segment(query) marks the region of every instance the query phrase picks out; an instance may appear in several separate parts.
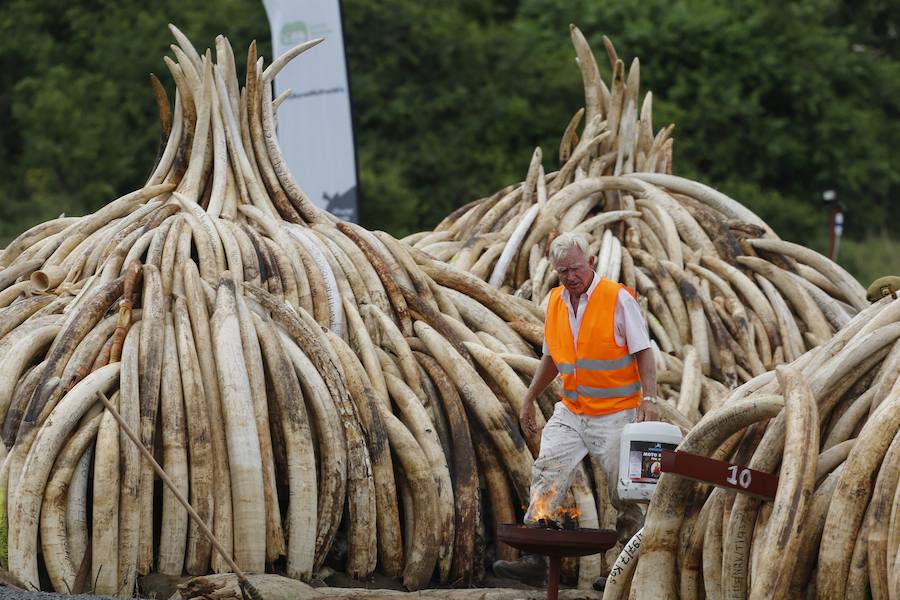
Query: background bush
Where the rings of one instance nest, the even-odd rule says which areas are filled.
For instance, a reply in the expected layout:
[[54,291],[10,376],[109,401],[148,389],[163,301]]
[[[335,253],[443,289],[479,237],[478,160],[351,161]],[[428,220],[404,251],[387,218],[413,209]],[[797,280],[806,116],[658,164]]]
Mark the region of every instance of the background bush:
[[[900,273],[899,203],[900,173],[895,146],[900,134],[900,4],[886,0],[854,3],[828,0],[714,2],[710,0],[604,0],[466,0],[438,3],[403,0],[344,0],[343,8],[358,150],[363,225],[401,235],[431,227],[455,207],[523,178],[534,146],[542,146],[548,171],[556,169],[559,135],[584,98],[567,28],[575,22],[589,38],[607,82],[611,71],[602,51],[601,35],[608,35],[627,64],[639,55],[643,91],[653,90],[655,128],[675,122],[675,173],[714,185],[749,206],[785,237],[825,252],[827,215],[819,204],[823,189],[835,189],[846,208],[846,234],[839,260],[864,282],[886,272]],[[0,245],[30,225],[62,213],[83,214],[140,185],[154,163],[158,133],[156,110],[145,76],[153,70],[172,89],[162,58],[172,40],[165,24],[176,23],[200,48],[213,45],[216,33],[230,37],[242,72],[249,40],[258,39],[262,55],[270,57],[269,30],[261,2],[225,0],[212,4],[195,0],[119,1],[6,0],[0,13]],[[299,60],[315,60],[314,51]]]

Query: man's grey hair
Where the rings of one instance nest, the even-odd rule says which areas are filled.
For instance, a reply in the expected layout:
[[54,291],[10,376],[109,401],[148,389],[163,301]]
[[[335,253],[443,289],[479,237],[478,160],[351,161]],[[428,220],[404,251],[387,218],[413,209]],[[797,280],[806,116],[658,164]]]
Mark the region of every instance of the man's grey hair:
[[551,261],[554,264],[572,249],[577,248],[583,252],[585,256],[590,256],[590,248],[586,238],[581,234],[570,232],[565,232],[556,237],[551,244],[549,253]]

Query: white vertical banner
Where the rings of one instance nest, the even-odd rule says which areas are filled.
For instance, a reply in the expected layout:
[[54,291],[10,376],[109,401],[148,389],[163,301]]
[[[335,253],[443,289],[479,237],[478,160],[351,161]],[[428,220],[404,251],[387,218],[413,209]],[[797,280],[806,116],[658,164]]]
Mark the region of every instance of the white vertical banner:
[[279,143],[288,166],[297,182],[314,203],[341,218],[354,222],[358,221],[356,162],[347,71],[344,48],[339,0],[263,0],[271,28],[274,58],[308,40],[321,37],[324,41],[293,60],[275,78],[275,97],[290,88],[291,94],[280,106],[277,113]]

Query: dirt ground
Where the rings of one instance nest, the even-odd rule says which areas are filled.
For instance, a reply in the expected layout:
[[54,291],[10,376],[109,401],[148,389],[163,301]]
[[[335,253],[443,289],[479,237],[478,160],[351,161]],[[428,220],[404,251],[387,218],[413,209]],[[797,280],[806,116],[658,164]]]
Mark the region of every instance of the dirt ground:
[[[351,599],[356,600],[424,600],[428,599],[467,600],[541,600],[546,597],[546,590],[532,588],[528,589],[488,588],[461,590],[423,590],[419,592],[405,593],[394,590],[376,589],[322,587],[324,588],[310,588],[308,599],[323,600]],[[0,600],[115,600],[109,596],[87,595],[70,595],[39,592],[19,592],[0,586]],[[602,592],[568,589],[560,589],[560,600],[601,600]],[[284,600],[280,596],[277,600]]]
[[68,598],[76,598],[79,600],[112,600],[112,597],[107,596],[85,595],[80,595],[76,596],[39,592],[23,592],[15,591],[5,587],[0,587],[0,600],[60,600]]
[[[538,600],[546,597],[546,590],[526,586],[510,580],[487,577],[483,583],[486,587],[469,589],[430,589],[409,593],[403,592],[397,581],[378,576],[366,585],[339,574],[335,573],[325,579],[314,582],[313,587],[297,582],[290,583],[303,588],[301,596],[307,600],[332,600],[343,598],[358,600],[415,600],[436,599],[459,600]],[[0,600],[114,600],[112,596],[90,595],[75,595],[18,591],[0,585]],[[141,597],[150,600],[167,600],[176,592],[175,585],[186,578],[180,578],[152,575],[141,580],[141,587],[147,592]],[[559,591],[561,600],[601,600],[602,592],[564,588]],[[275,586],[266,590],[270,594],[263,594],[265,600],[287,600],[285,595],[296,596]],[[265,598],[274,593],[273,599]],[[258,576],[250,576],[252,580]]]

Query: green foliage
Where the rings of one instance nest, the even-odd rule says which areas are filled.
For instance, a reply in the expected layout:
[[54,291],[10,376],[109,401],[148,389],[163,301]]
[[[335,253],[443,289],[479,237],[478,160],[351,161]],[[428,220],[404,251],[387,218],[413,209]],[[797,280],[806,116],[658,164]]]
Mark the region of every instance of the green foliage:
[[[760,211],[775,229],[805,241],[813,238],[810,218],[824,189],[835,189],[849,212],[850,234],[860,236],[900,217],[900,206],[890,201],[900,190],[900,175],[892,142],[900,133],[900,62],[854,44],[854,27],[841,24],[841,5],[827,0],[810,0],[780,4],[755,1],[728,3],[707,1],[579,2],[568,11],[552,11],[552,1],[532,0],[522,12],[558,30],[569,19],[576,20],[595,48],[600,48],[600,35],[609,35],[627,64],[631,57],[640,56],[643,90],[653,90],[656,124],[675,122],[675,172],[721,187],[752,208]],[[808,214],[798,223],[798,213]]]
[[838,262],[858,279],[862,285],[866,287],[878,278],[887,275],[900,275],[900,241],[895,234],[893,238],[883,233],[869,235],[861,240],[849,239],[842,239],[838,248]]
[[166,23],[176,23],[203,51],[220,33],[232,39],[239,68],[243,69],[248,41],[257,37],[266,56],[270,54],[271,44],[262,4],[237,0],[221,0],[212,11],[208,3],[165,1],[149,3],[134,0],[79,2],[56,0],[8,0],[0,14],[0,245],[32,224],[63,213],[84,214],[141,185],[153,165],[159,134],[158,115],[147,77],[153,71],[167,84],[171,102],[174,98],[171,79],[162,60],[173,40]]
[[[514,9],[485,2],[421,6],[398,0],[376,3],[344,2],[362,171],[387,174],[395,194],[369,194],[363,174],[364,223],[402,233],[431,226],[452,207],[522,178],[532,146],[541,145],[548,170],[556,167],[555,149],[567,119],[581,103],[579,77],[565,32],[573,21],[589,36],[607,82],[611,70],[603,55],[601,35],[608,34],[627,63],[640,55],[643,90],[653,90],[656,126],[676,122],[675,172],[716,186],[755,210],[786,238],[812,244],[825,228],[826,215],[818,205],[822,190],[834,188],[847,209],[848,235],[860,238],[900,217],[900,206],[890,202],[900,187],[892,141],[900,135],[900,62],[856,42],[878,40],[875,24],[838,3],[822,0],[787,3],[648,0],[644,2],[523,0]],[[418,206],[413,216],[403,209],[411,204]]]
[[[553,63],[566,61],[569,54],[565,29],[556,33],[520,29],[509,22],[508,4],[481,2],[422,4],[401,0],[386,0],[378,3],[350,0],[343,4],[362,179],[362,222],[400,234],[431,227],[456,206],[523,178],[534,147],[540,144],[550,155],[569,116],[559,111],[576,111],[580,91],[576,71],[558,72],[535,68],[534,60],[539,55]],[[544,103],[542,96],[549,86],[558,97]]]
[[[399,235],[431,227],[455,207],[523,178],[534,146],[543,148],[545,169],[556,170],[558,141],[570,117],[584,101],[567,29],[575,22],[589,38],[606,81],[611,76],[600,36],[609,35],[626,64],[639,55],[643,90],[653,91],[655,128],[675,122],[675,173],[713,185],[754,209],[784,237],[823,251],[826,217],[819,200],[824,189],[835,189],[846,208],[846,264],[863,280],[870,269],[891,270],[890,249],[871,240],[900,238],[888,224],[900,221],[900,176],[894,146],[900,135],[900,49],[895,32],[900,16],[896,1],[799,0],[794,2],[687,0],[567,0],[466,0],[434,4],[401,0],[344,0],[342,6],[356,125],[363,224]],[[161,59],[172,40],[165,23],[175,22],[202,50],[221,32],[232,40],[241,72],[248,41],[258,39],[261,55],[271,58],[267,24],[261,2],[224,0],[213,5],[192,0],[145,3],[122,1],[7,0],[0,15],[0,244],[32,224],[64,212],[80,215],[140,185],[152,166],[158,132],[156,110],[145,76],[152,70],[172,89]]]

